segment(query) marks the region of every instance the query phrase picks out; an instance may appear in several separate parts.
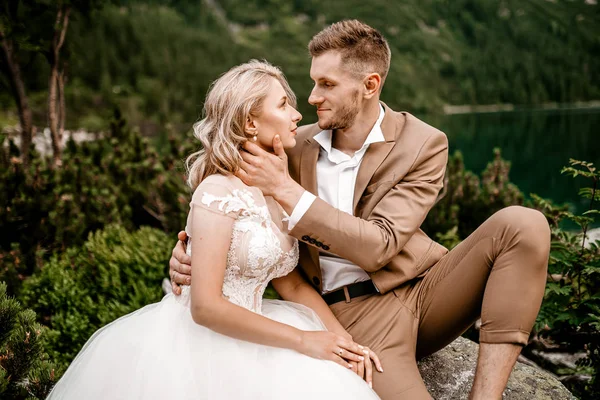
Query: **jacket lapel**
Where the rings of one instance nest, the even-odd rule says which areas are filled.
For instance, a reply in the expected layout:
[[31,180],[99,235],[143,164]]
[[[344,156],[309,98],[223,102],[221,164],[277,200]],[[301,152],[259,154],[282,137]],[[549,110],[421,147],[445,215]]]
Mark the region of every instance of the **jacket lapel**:
[[[316,170],[317,162],[320,150],[320,145],[312,136],[306,139],[302,151],[300,163],[300,183],[302,187],[316,196],[318,196],[318,192]],[[307,246],[308,251],[316,267],[316,271],[312,271],[316,275],[321,279],[321,275],[318,249],[312,246]],[[311,271],[305,271],[310,276]]]
[[316,196],[318,196],[316,168],[320,147],[319,143],[311,137],[304,140],[306,141],[302,151],[300,163],[301,163],[300,172],[300,183],[302,187]]
[[356,211],[356,206],[369,182],[377,169],[382,163],[395,145],[396,133],[401,131],[403,123],[399,124],[396,116],[392,115],[394,112],[383,103],[385,111],[385,115],[381,124],[381,128],[386,142],[371,143],[364,156],[359,169],[355,185],[353,201],[353,210]]

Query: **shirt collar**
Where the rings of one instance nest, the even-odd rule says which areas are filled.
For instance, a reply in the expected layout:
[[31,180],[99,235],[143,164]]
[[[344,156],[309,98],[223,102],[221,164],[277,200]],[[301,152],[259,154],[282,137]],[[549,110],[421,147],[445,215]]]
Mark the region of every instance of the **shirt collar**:
[[[381,129],[381,124],[384,117],[385,111],[382,105],[380,103],[380,112],[377,120],[372,129],[368,135],[361,149],[356,152],[357,153],[367,148],[370,144],[380,142],[384,142],[385,138]],[[321,147],[329,154],[332,148],[332,130],[324,130],[314,136],[314,140],[318,142]]]

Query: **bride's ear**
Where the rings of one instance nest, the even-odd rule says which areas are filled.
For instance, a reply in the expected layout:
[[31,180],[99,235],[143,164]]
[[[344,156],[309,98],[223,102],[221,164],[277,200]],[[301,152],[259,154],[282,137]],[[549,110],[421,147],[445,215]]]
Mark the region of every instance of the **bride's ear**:
[[252,116],[248,116],[248,117],[245,124],[244,131],[247,135],[252,136],[256,136],[258,133],[258,127],[256,121]]

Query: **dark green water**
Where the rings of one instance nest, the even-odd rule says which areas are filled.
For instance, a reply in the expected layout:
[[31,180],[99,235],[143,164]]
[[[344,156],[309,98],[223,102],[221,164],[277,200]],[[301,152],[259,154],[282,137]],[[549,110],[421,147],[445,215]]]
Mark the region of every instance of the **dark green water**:
[[451,153],[457,150],[463,152],[466,168],[479,174],[493,157],[493,150],[496,146],[501,149],[503,158],[512,162],[510,179],[527,195],[534,193],[559,203],[569,202],[579,212],[586,210],[589,205],[589,200],[580,199],[578,195],[579,188],[583,187],[588,183],[583,178],[573,179],[560,173],[562,167],[568,165],[570,158],[592,162],[600,169],[600,109],[584,110],[525,111],[467,114],[429,117],[423,116],[424,120],[442,130],[448,135]]

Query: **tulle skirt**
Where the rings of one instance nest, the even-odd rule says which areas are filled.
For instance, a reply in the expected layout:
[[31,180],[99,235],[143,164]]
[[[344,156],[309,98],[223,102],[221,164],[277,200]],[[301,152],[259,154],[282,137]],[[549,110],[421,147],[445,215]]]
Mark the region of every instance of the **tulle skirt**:
[[[193,322],[189,308],[189,297],[169,294],[160,301],[120,318],[97,331],[88,341],[50,394],[48,399],[128,399],[294,399],[303,400],[328,399],[378,399],[376,395],[363,380],[349,370],[333,362],[314,359],[291,350],[260,345],[231,338],[212,331]],[[275,300],[264,300],[262,314],[266,317],[305,330],[324,330],[324,326],[313,311],[299,304]]]

